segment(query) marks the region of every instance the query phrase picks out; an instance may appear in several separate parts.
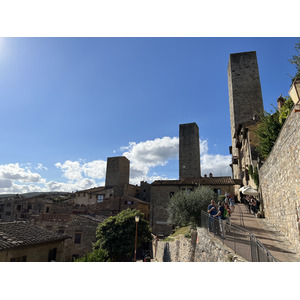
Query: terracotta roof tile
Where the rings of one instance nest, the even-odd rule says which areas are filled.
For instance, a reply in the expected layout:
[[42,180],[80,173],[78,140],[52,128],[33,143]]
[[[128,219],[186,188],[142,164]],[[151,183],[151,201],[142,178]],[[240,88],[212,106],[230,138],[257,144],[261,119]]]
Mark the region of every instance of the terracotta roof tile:
[[25,246],[44,243],[48,242],[64,240],[70,237],[69,236],[56,233],[40,228],[27,222],[19,221],[21,222],[0,222],[0,250],[5,249],[13,248],[21,246]]
[[225,177],[208,177],[186,178],[179,180],[158,180],[154,181],[151,185],[202,185],[233,185],[238,184],[229,176]]

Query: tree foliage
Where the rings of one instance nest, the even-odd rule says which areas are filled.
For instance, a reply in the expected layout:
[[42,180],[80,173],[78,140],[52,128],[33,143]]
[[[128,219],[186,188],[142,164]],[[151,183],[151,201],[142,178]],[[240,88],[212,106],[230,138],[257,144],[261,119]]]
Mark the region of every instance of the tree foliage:
[[168,223],[173,224],[180,227],[190,225],[194,227],[201,225],[201,210],[207,210],[207,206],[210,204],[211,200],[216,198],[216,196],[212,189],[202,186],[193,191],[189,193],[183,191],[179,192],[174,195],[170,200],[169,205],[167,209],[168,213]]
[[76,260],[76,262],[108,262],[112,261],[110,259],[107,251],[102,249],[93,249],[95,250],[91,253],[88,253],[87,255]]
[[296,78],[300,78],[300,38],[299,38],[295,45],[296,54],[291,57],[293,58],[289,59],[289,61],[291,64],[295,65],[297,72],[293,78],[292,79],[293,82]]
[[137,242],[137,248],[144,243],[151,240],[151,234],[149,222],[144,219],[142,213],[138,210],[134,210],[128,209],[123,211],[114,217],[110,217],[103,222],[104,223],[99,224],[96,234],[97,241],[94,245],[94,251],[96,254],[99,249],[106,251],[108,256],[111,261],[122,261],[127,259],[132,256],[133,258],[135,243],[135,236],[136,226],[135,217],[137,214],[140,218],[138,223]]
[[276,109],[275,113],[269,113],[265,112],[264,114],[260,116],[260,121],[255,131],[258,139],[258,143],[257,150],[262,158],[266,159],[271,151],[276,141],[278,135],[281,129],[293,106],[293,102],[289,97],[285,97],[285,102],[283,106],[280,110]]

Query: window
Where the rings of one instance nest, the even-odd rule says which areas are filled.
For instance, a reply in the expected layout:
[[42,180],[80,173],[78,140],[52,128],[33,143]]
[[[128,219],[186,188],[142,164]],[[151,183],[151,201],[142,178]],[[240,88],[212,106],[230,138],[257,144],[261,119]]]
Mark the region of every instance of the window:
[[22,208],[22,205],[17,205],[17,209],[19,212]]
[[215,190],[214,188],[214,191],[217,196],[221,195],[221,190],[216,188]]
[[49,207],[46,208],[46,213],[49,213]]
[[75,233],[74,242],[76,244],[81,244],[82,233]]
[[104,195],[98,194],[97,196],[97,200],[98,204],[99,202],[103,202],[104,199]]
[[126,204],[129,205],[133,205],[134,203],[134,201],[125,201],[125,206]]
[[11,203],[6,203],[6,207],[10,207],[11,205]]
[[29,204],[28,206],[28,210],[31,210],[32,208],[32,204]]
[[54,248],[49,250],[48,258],[48,262],[55,261],[56,259],[57,252],[57,248]]
[[10,216],[11,214],[11,212],[10,211],[6,211],[5,214],[6,216]]
[[58,233],[60,234],[64,234],[65,231],[63,227],[59,228],[58,229]]

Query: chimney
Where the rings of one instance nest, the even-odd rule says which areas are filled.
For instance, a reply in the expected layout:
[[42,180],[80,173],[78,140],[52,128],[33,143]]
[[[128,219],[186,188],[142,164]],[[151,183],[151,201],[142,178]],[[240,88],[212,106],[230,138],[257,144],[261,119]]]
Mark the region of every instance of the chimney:
[[212,172],[211,174],[210,172],[209,177],[212,178],[213,176]]
[[280,111],[283,106],[285,102],[285,100],[282,96],[281,94],[280,96],[277,100],[278,107],[278,111],[279,109]]

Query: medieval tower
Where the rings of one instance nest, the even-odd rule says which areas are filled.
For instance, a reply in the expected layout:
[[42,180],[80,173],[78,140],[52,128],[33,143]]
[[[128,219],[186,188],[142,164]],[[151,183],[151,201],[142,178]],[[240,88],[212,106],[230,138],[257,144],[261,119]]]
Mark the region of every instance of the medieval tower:
[[238,134],[241,126],[255,124],[257,117],[264,111],[260,81],[256,53],[257,52],[253,51],[251,52],[247,52],[231,54],[230,55],[228,67],[228,81],[229,99],[232,145],[232,153],[233,161],[232,163],[233,179],[241,179],[242,168],[239,162],[240,158],[240,146]]
[[105,186],[106,188],[110,188],[114,187],[115,193],[116,194],[122,194],[125,184],[129,184],[130,166],[130,162],[126,157],[122,156],[118,157],[111,157],[107,158],[106,178],[105,182]]
[[199,177],[201,176],[200,163],[200,154],[199,133],[199,129],[196,123],[190,123],[186,124],[180,124],[179,135],[179,179],[188,178]]

